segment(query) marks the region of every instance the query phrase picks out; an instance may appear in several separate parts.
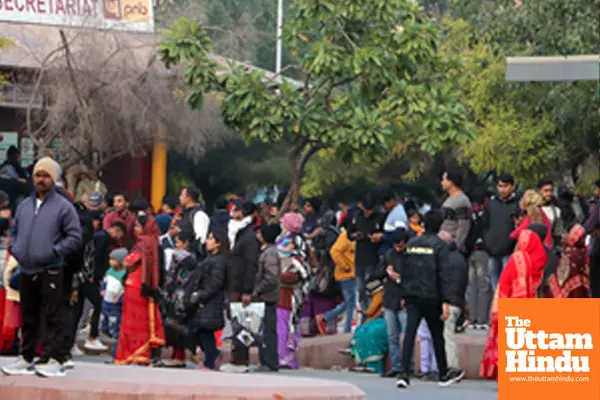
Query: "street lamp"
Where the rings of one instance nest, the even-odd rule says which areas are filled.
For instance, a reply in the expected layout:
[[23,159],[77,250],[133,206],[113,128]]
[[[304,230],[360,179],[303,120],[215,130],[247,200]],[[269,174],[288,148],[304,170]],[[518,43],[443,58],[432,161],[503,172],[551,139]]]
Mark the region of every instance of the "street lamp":
[[281,41],[283,18],[283,0],[278,0],[277,21],[277,27],[276,34],[277,34],[276,41],[276,63],[275,72],[278,73],[281,71],[282,63],[282,39]]

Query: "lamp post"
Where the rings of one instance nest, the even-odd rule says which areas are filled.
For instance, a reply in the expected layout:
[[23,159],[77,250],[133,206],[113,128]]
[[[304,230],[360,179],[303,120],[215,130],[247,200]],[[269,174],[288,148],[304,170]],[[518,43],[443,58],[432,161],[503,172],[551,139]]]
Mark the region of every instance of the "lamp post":
[[276,42],[276,63],[275,72],[278,73],[281,71],[282,63],[282,39],[281,41],[283,18],[283,0],[278,0],[277,19],[277,26],[276,35],[277,33]]

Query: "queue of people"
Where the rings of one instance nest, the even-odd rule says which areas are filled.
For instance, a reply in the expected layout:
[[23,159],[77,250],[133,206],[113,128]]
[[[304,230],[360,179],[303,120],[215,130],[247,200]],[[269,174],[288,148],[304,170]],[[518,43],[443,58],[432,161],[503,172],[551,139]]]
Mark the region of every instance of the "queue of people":
[[[186,353],[204,353],[200,369],[249,372],[249,343],[240,335],[232,335],[232,363],[223,366],[220,345],[232,304],[264,303],[263,329],[258,334],[260,365],[252,370],[267,372],[299,368],[297,354],[303,337],[338,333],[338,322],[343,319],[340,331],[355,334],[343,352],[352,354],[358,369],[397,379],[398,388],[408,388],[413,377],[437,381],[444,387],[461,381],[465,374],[460,365],[456,335],[467,325],[490,332],[481,370],[482,377],[495,378],[497,369],[498,299],[508,297],[581,297],[598,296],[598,239],[590,243],[600,228],[597,207],[586,220],[572,197],[562,194],[560,205],[554,201],[552,181],[541,180],[537,189],[519,193],[511,175],[499,176],[496,195],[472,193],[473,204],[462,188],[461,172],[449,169],[442,175],[441,186],[448,196],[441,208],[421,215],[416,204],[402,201],[393,191],[364,193],[357,207],[340,207],[339,214],[323,206],[319,198],[306,199],[302,211],[279,215],[272,205],[255,205],[251,201],[219,199],[212,217],[200,202],[200,191],[192,186],[182,190],[179,199],[165,198],[161,211],[155,214],[144,198],[131,202],[125,194],[80,193],[82,201],[75,203],[59,187],[61,167],[49,157],[37,162],[32,172],[35,192],[20,203],[13,217],[10,211],[1,211],[3,283],[0,346],[18,351],[18,361],[1,369],[7,375],[63,376],[73,366],[72,356],[80,352],[77,342],[81,320],[90,322],[83,346],[86,351],[106,352],[112,343],[113,364],[186,367]],[[416,336],[420,336],[420,371],[416,370],[413,356]],[[385,355],[391,358],[391,370],[384,370]],[[163,359],[163,349],[170,349],[170,359]]]

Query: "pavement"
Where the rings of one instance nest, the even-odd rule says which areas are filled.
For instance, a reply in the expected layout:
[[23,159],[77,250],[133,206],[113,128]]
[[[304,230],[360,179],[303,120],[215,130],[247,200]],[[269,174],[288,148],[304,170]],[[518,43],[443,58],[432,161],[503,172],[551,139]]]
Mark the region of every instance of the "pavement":
[[[434,382],[411,381],[411,387],[401,390],[396,388],[394,379],[385,379],[373,374],[354,373],[345,371],[316,370],[310,369],[302,369],[295,371],[282,371],[277,374],[292,377],[334,380],[353,384],[366,393],[368,399],[381,400],[401,399],[420,400],[498,400],[497,383],[480,380],[465,380],[448,388],[441,388]],[[98,363],[102,363],[110,358],[103,356],[82,356],[74,358],[75,362],[81,361]]]

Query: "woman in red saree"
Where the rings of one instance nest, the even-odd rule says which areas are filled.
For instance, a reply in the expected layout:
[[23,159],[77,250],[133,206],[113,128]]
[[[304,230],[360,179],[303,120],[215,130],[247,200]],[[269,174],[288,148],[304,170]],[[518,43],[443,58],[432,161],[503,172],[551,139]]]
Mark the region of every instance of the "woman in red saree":
[[158,239],[159,235],[159,229],[153,217],[143,212],[138,212],[136,224],[136,244],[124,261],[128,274],[125,284],[120,334],[115,359],[115,364],[136,364],[149,365],[151,357],[151,350],[161,348],[165,343],[165,336],[163,326],[155,296],[159,285]]
[[547,258],[546,252],[538,235],[530,230],[525,230],[520,234],[517,246],[517,251],[512,254],[508,263],[502,272],[493,302],[491,313],[491,326],[480,369],[480,376],[489,379],[497,379],[498,365],[498,304],[500,298],[535,298],[536,291],[541,282],[545,263]]
[[563,252],[559,264],[555,273],[551,275],[548,281],[548,297],[555,298],[588,298],[590,294],[590,289],[589,272],[586,266],[587,253],[585,244],[586,232],[583,226],[577,224],[572,227],[563,243]]

